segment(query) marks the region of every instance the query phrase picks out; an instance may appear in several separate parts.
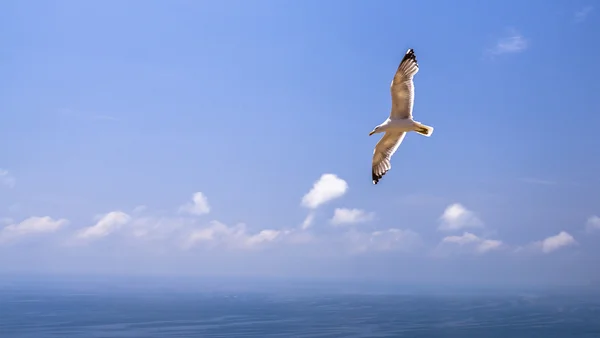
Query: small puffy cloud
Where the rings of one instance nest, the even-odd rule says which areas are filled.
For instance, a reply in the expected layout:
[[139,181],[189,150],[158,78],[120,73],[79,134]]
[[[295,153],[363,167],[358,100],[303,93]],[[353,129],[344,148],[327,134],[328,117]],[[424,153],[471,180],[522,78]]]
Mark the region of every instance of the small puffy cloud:
[[484,253],[501,248],[504,242],[497,240],[485,239],[473,234],[469,232],[465,232],[459,236],[448,236],[442,239],[442,243],[448,243],[455,244],[461,246],[466,246],[473,247],[477,253]]
[[335,226],[365,222],[372,220],[374,217],[374,213],[370,213],[360,209],[335,208],[334,214],[330,222]]
[[16,179],[7,171],[9,170],[0,169],[0,185],[3,185],[7,187],[12,188],[16,185]]
[[562,230],[559,234],[545,238],[544,240],[534,243],[534,245],[540,249],[544,253],[549,253],[557,250],[564,247],[576,244],[577,243],[573,237],[568,233]]
[[3,228],[0,232],[0,237],[5,239],[20,236],[42,233],[50,233],[58,231],[69,223],[67,219],[54,219],[48,216],[42,217],[33,216],[19,223],[9,225]]
[[440,224],[438,229],[444,231],[453,231],[460,230],[466,228],[477,228],[483,226],[483,222],[471,211],[467,209],[459,203],[455,203],[448,206],[440,217]]
[[132,219],[129,215],[123,212],[119,211],[114,211],[106,214],[101,217],[95,225],[85,228],[80,231],[75,236],[80,239],[95,239],[104,237],[114,232],[119,229],[124,225],[128,223]]
[[199,215],[208,214],[210,211],[210,207],[207,199],[205,195],[201,192],[195,192],[192,197],[192,201],[180,207],[179,211],[188,213],[194,215]]
[[348,183],[334,174],[323,174],[318,181],[315,182],[312,188],[302,199],[301,204],[305,207],[312,209],[315,209],[321,205],[332,200],[340,197],[344,195],[348,188]]
[[245,224],[238,224],[234,226],[229,226],[218,221],[213,221],[207,226],[191,231],[182,245],[186,249],[196,246],[202,246],[206,248],[224,247],[228,249],[251,249],[256,248],[263,244],[273,242],[286,233],[279,230],[266,229],[253,234],[249,233]]
[[277,230],[269,229],[264,229],[266,230],[262,230],[256,234],[249,236],[246,240],[246,244],[251,247],[253,247],[262,243],[271,242],[275,241],[281,234],[281,231]]
[[302,224],[301,225],[301,229],[304,230],[305,230],[312,226],[312,224],[314,220],[314,212],[311,211],[304,220]]
[[595,215],[589,217],[586,223],[586,230],[589,232],[596,231],[600,231],[600,217],[599,217]]
[[586,19],[593,10],[594,8],[591,6],[587,6],[575,12],[574,17],[574,19],[576,23],[580,23],[586,20]]
[[490,54],[496,55],[512,53],[518,53],[523,51],[527,48],[529,44],[527,40],[520,34],[515,30],[510,30],[508,35],[504,37],[499,39],[496,43],[494,47],[489,50]]
[[412,252],[422,244],[419,234],[411,230],[406,230],[394,228],[389,228],[391,229],[370,232],[350,231],[343,235],[343,239],[347,245],[350,245],[350,251],[356,253],[360,253],[372,251],[378,252],[385,251],[391,251]]

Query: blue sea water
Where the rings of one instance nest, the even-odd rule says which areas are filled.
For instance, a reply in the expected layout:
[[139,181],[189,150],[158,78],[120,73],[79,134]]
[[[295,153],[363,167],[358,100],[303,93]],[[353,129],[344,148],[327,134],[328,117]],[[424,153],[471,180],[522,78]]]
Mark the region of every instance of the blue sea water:
[[422,294],[359,294],[316,292],[223,292],[175,292],[166,290],[124,291],[97,290],[84,292],[65,289],[0,288],[0,338],[141,337],[145,338],[164,337],[362,337],[467,338],[506,338],[600,338],[600,302],[598,298],[583,294],[445,294],[432,295]]

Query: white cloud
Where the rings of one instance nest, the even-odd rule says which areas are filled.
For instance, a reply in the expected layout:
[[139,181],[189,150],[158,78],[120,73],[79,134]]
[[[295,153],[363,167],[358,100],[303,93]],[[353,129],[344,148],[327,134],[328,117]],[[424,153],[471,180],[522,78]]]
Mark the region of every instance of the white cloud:
[[520,52],[524,50],[528,47],[529,43],[521,34],[514,30],[510,30],[508,36],[502,38],[498,40],[495,46],[488,51],[492,54],[495,55],[511,53],[516,53]]
[[266,230],[262,230],[256,234],[249,236],[246,240],[246,244],[251,247],[253,247],[262,243],[271,242],[276,240],[282,233],[282,232],[278,230],[268,229],[264,229]]
[[348,184],[343,179],[339,178],[334,174],[323,174],[318,181],[315,182],[311,190],[303,197],[301,202],[303,206],[311,209],[315,209],[321,205],[332,200],[340,197],[344,195],[348,188]]
[[114,232],[130,221],[131,217],[127,214],[123,212],[119,211],[114,211],[106,214],[101,217],[95,225],[85,228],[80,231],[76,234],[76,237],[82,239],[94,239],[104,237]]
[[270,229],[265,229],[253,234],[249,233],[245,224],[238,224],[234,226],[229,226],[218,221],[211,221],[208,226],[197,229],[190,232],[183,244],[183,248],[188,249],[195,246],[202,246],[207,248],[224,247],[230,249],[251,249],[259,247],[261,245],[275,241],[288,232]]
[[69,223],[67,219],[54,219],[48,216],[42,217],[35,216],[26,219],[19,223],[15,224],[11,224],[3,228],[0,233],[0,237],[4,238],[4,239],[32,234],[45,233],[51,233],[57,231]]
[[180,207],[179,211],[188,213],[194,215],[199,215],[208,214],[210,211],[210,207],[207,199],[205,195],[201,192],[197,192],[193,194],[192,201]]
[[6,186],[10,188],[13,188],[16,184],[16,180],[7,170],[1,169],[0,170],[0,184]]
[[442,239],[442,243],[450,243],[455,244],[461,246],[473,246],[477,253],[484,253],[501,248],[503,246],[503,242],[498,240],[485,239],[477,236],[469,232],[465,232],[459,236],[448,236]]
[[359,209],[336,208],[334,211],[334,215],[330,221],[335,226],[346,224],[351,224],[365,222],[372,220],[374,217],[374,213],[369,213],[363,210]]
[[499,240],[492,240],[486,239],[479,243],[477,247],[477,251],[483,253],[493,250],[498,249],[503,246],[503,242]]
[[314,220],[314,213],[315,212],[311,211],[304,220],[301,226],[301,229],[305,230],[312,226],[312,224]]
[[55,220],[48,216],[42,217],[38,217],[34,216],[27,219],[17,224],[12,224],[5,227],[2,231],[6,231],[23,234],[33,233],[48,232],[53,232],[58,230],[62,227],[69,223],[66,219],[61,219]]
[[575,12],[574,19],[576,23],[580,23],[586,20],[586,19],[593,10],[594,8],[591,6],[587,6]]
[[479,237],[471,233],[467,232],[466,232],[462,234],[464,235],[458,236],[448,236],[444,238],[443,238],[442,242],[447,243],[455,243],[459,245],[463,245],[471,243],[475,243],[480,241]]
[[562,230],[559,234],[545,238],[544,240],[534,243],[536,247],[540,248],[543,253],[549,253],[557,250],[563,247],[573,245],[577,243],[573,237],[568,233]]
[[471,211],[467,209],[459,203],[455,203],[448,206],[440,217],[440,224],[438,229],[444,231],[453,231],[460,230],[466,228],[477,228],[483,226],[483,222]]
[[395,228],[391,228],[386,230],[370,232],[349,231],[343,235],[343,239],[350,247],[350,251],[356,253],[361,253],[371,251],[393,251],[412,252],[422,244],[419,234],[411,230],[404,230]]
[[586,230],[589,232],[600,230],[600,217],[594,215],[590,217],[589,217],[586,223]]

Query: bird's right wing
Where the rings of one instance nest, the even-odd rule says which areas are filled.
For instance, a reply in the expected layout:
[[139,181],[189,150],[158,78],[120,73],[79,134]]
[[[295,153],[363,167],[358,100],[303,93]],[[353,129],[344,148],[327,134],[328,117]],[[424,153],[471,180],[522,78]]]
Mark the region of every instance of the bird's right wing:
[[377,184],[380,179],[391,169],[390,159],[402,142],[406,134],[405,132],[392,132],[388,131],[379,141],[375,147],[372,162],[372,176],[373,184]]
[[390,87],[392,100],[391,119],[402,119],[412,117],[412,113],[414,100],[414,88],[413,77],[418,72],[419,68],[413,49],[409,49],[406,53],[398,67]]

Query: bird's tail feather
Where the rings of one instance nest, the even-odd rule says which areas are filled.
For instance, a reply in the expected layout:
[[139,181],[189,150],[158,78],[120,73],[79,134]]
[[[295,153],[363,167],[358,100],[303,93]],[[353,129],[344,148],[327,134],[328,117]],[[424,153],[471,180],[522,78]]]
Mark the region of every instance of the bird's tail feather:
[[430,137],[434,130],[434,128],[433,127],[419,123],[418,124],[417,128],[415,128],[415,132],[416,132],[424,136]]

